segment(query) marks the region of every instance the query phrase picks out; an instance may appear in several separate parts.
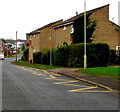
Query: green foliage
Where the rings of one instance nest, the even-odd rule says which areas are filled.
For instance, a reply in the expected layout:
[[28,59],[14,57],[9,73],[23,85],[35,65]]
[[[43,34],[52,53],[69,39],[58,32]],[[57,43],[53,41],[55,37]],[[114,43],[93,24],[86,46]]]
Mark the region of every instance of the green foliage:
[[6,43],[5,39],[1,38],[0,37],[0,41],[3,41],[1,42]]
[[[83,61],[84,59],[84,44],[82,43],[80,44],[73,44],[66,46],[61,46],[63,47],[53,49],[52,52],[53,59],[52,64],[56,66],[74,67],[83,67],[84,63]],[[87,44],[87,67],[100,67],[107,66],[107,65],[109,61],[109,46],[107,44],[97,43],[91,43]],[[49,64],[50,64],[50,52],[49,50],[45,50],[40,52],[34,53],[33,57],[34,59],[34,63]]]
[[28,48],[24,50],[23,53],[22,57],[22,61],[28,61],[28,59],[29,49]]
[[33,63],[35,63],[40,64],[41,62],[41,52],[35,52],[37,53],[33,53]]
[[50,53],[49,49],[43,49],[41,52],[41,63],[44,64],[50,64]]
[[120,65],[120,55],[117,55],[115,50],[111,50],[110,53],[110,64],[116,64]]
[[[84,41],[84,15],[82,15],[74,21],[73,25],[74,29],[74,33],[72,35],[73,39],[73,43],[72,41],[73,44],[79,43],[83,43]],[[93,13],[90,13],[86,14],[86,42],[89,43],[93,41],[93,40],[92,36],[96,26],[96,21],[95,20],[91,20],[90,17],[90,15]]]
[[73,44],[75,45],[70,45],[70,49],[68,61],[68,67],[83,67],[84,53],[84,44]]
[[42,49],[44,50],[34,53],[33,54],[33,62],[39,64],[49,64],[50,62],[50,51],[47,49]]
[[108,76],[119,76],[118,71],[120,68],[119,66],[119,68],[117,67],[95,67],[91,68],[83,69],[82,68],[76,71],[80,72],[93,75],[97,75]]
[[54,49],[53,52],[53,65],[62,66],[67,66],[68,60],[68,56],[70,51],[69,47],[65,46],[62,46],[62,47]]
[[37,64],[27,62],[23,61],[25,62],[21,61],[16,61],[18,62],[14,61],[10,63],[12,63],[13,64],[23,66],[36,68],[41,69],[52,69],[61,68],[58,66],[51,66],[47,65]]
[[109,62],[110,53],[109,46],[106,44],[99,43],[95,44],[97,43],[93,43],[91,44],[87,44],[87,59],[88,63],[87,61],[88,67],[99,67],[100,65],[100,67],[104,66],[108,66],[107,65]]

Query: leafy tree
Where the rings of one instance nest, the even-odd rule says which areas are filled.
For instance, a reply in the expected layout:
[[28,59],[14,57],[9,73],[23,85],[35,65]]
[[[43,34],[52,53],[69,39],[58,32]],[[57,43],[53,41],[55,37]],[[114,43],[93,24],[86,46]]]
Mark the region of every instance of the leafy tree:
[[6,43],[5,39],[1,38],[0,37],[0,41],[4,42],[5,43]]
[[[79,43],[83,43],[84,41],[84,15],[82,15],[74,21],[73,25],[74,29],[74,33],[72,34],[73,40],[72,44]],[[86,15],[86,42],[89,43],[93,41],[93,39],[91,38],[95,29],[96,25],[96,21],[95,20],[91,20],[90,17],[90,15],[93,13],[89,13],[87,14]]]

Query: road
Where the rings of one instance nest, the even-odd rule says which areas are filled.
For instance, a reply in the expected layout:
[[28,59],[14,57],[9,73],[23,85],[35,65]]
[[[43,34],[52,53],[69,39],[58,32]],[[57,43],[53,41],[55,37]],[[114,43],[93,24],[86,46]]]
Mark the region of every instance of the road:
[[117,110],[118,108],[118,97],[117,93],[114,93],[108,90],[102,89],[86,83],[77,81],[77,80],[65,76],[59,75],[61,74],[50,73],[45,70],[41,70],[33,68],[18,66],[10,64],[10,61],[14,59],[15,58],[11,58],[9,59],[5,59],[2,63],[2,109],[5,110]]

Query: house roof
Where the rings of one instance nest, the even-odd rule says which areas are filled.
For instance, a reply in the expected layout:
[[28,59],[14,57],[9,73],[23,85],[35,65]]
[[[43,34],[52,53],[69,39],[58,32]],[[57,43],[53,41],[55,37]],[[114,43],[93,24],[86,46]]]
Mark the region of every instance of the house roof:
[[31,35],[35,34],[40,33],[40,30],[44,29],[53,25],[56,24],[56,23],[61,21],[62,23],[63,19],[56,21],[48,24],[44,26],[33,31],[29,33],[27,33],[27,35]]
[[[14,40],[8,39],[10,40],[6,40],[5,39],[6,43],[11,43],[12,44],[16,43],[16,40]],[[18,41],[22,42],[26,42],[26,40],[24,40],[18,39],[17,42],[20,42]]]
[[[85,12],[81,13],[68,19],[64,21],[60,24],[58,24],[54,26],[53,27],[53,28],[57,28],[65,25],[71,24],[80,16],[84,14],[84,13]],[[110,5],[108,4],[101,7],[98,7],[98,8],[87,11],[86,12],[86,13],[90,13],[95,12],[95,11],[105,7]]]
[[120,31],[120,26],[117,26],[116,29],[118,31]]

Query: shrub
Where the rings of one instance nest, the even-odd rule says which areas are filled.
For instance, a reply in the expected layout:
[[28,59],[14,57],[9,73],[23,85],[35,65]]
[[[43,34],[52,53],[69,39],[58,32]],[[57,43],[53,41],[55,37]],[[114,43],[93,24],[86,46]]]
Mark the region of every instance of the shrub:
[[35,63],[40,64],[41,62],[41,52],[35,52],[37,53],[33,53],[33,63]]
[[110,63],[108,64],[116,64],[120,65],[120,55],[116,54],[116,51],[114,50],[110,50]]
[[109,62],[110,53],[109,46],[107,44],[99,43],[91,43],[93,44],[88,44],[87,47],[87,59],[88,63],[87,61],[88,67],[97,67],[100,66],[98,67],[106,66],[107,66],[107,65]]
[[28,61],[28,59],[29,49],[28,48],[24,50],[23,53],[22,57],[22,61]]
[[50,58],[50,51],[47,49],[42,49],[44,50],[34,53],[33,54],[33,62],[39,64],[49,64],[50,60],[49,62]]
[[69,47],[66,46],[62,46],[62,47],[54,49],[53,52],[53,65],[62,66],[67,66],[68,60],[69,51]]
[[[107,44],[95,43],[90,43],[92,44],[87,44],[87,67],[94,67],[103,66],[107,66],[107,65],[109,61],[109,46]],[[84,44],[82,43],[83,44],[70,45],[70,51],[68,65],[70,67],[83,67],[84,63]]]
[[[75,67],[83,67],[84,63],[84,44],[82,43],[80,44],[72,44],[67,46],[63,46],[59,48],[56,48],[52,50],[53,61],[52,64],[58,66]],[[109,51],[109,46],[107,44],[97,43],[88,43],[87,46],[87,67],[96,67],[107,66],[107,65],[109,61],[110,52]],[[50,50],[42,50],[41,52],[34,54],[34,61],[35,63],[50,64]],[[38,59],[35,59],[36,58]]]
[[49,64],[50,62],[50,53],[49,49],[43,49],[41,52],[41,63],[44,64]]
[[74,44],[69,46],[70,47],[70,51],[68,57],[69,55],[68,60],[68,65],[67,63],[68,67],[82,67],[83,66],[84,54],[84,48],[83,44]]

